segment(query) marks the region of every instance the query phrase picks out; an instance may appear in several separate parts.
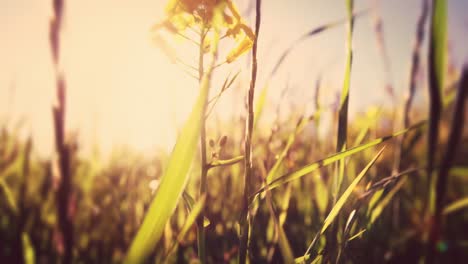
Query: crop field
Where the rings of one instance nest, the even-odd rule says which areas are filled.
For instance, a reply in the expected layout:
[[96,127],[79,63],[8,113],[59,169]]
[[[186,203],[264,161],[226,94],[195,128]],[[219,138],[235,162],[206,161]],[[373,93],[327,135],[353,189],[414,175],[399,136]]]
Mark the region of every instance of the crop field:
[[468,125],[468,36],[467,3],[463,0],[338,0],[332,1],[230,0],[46,1],[0,0],[0,33],[6,37],[0,48],[0,115],[0,263],[242,263],[468,263]]

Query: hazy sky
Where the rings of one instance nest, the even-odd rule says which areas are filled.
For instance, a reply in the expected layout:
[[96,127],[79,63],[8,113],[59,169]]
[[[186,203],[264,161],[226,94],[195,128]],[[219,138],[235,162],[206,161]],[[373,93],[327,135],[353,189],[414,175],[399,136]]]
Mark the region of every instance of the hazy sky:
[[[173,144],[176,126],[184,120],[197,93],[196,81],[184,74],[179,67],[173,65],[152,42],[149,28],[163,17],[162,9],[166,1],[150,0],[81,0],[66,2],[61,63],[68,83],[68,130],[79,131],[79,137],[86,146],[96,141],[105,151],[118,144],[127,144],[140,151],[150,151],[157,147],[168,148]],[[51,2],[42,0],[0,0],[0,118],[25,119],[25,134],[32,133],[40,153],[47,155],[52,149],[52,131],[51,110],[55,89],[48,37],[48,29],[51,12]],[[269,92],[270,103],[276,102],[280,90],[284,88],[287,78],[291,86],[288,99],[299,106],[308,105],[313,95],[315,80],[320,72],[324,81],[323,101],[331,103],[342,82],[345,47],[345,28],[341,26],[304,42],[295,49],[271,84]],[[299,0],[295,1],[275,0],[264,0],[263,17],[260,39],[259,87],[264,87],[265,77],[283,49],[304,32],[317,26],[345,17],[345,0]],[[360,110],[372,104],[385,104],[389,100],[383,89],[385,81],[384,65],[377,48],[370,15],[357,19],[353,44],[354,52],[350,106],[353,111]],[[398,96],[407,86],[410,54],[414,40],[416,20],[420,12],[421,0],[380,0],[379,11],[383,17],[386,46],[390,57],[392,83],[397,88]],[[468,0],[449,0],[449,39],[456,65],[460,66],[468,57],[468,15]],[[247,86],[229,92],[215,111],[229,113],[242,111],[242,100]],[[176,49],[189,61],[195,62],[194,50],[181,43]],[[246,55],[241,62],[227,66],[226,71],[246,70]],[[371,6],[371,0],[355,0],[357,10]],[[238,1],[241,10],[246,9],[245,1]],[[248,72],[242,72],[244,80],[248,80]]]

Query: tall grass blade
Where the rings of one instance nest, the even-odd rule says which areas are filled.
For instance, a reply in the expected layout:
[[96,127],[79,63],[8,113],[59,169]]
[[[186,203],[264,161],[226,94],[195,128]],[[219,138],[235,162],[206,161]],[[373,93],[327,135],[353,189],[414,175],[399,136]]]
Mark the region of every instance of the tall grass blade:
[[[352,47],[353,25],[354,23],[352,11],[353,12],[354,0],[348,0],[346,1],[348,17],[347,36],[347,52],[345,66],[345,72],[339,107],[338,120],[338,128],[337,141],[336,152],[344,151],[347,147],[347,138],[348,116],[349,92],[350,87],[351,71],[353,55]],[[334,189],[333,193],[335,202],[340,193],[341,184],[344,176],[345,165],[345,161],[341,160],[337,165],[337,169],[334,180]]]
[[[429,123],[427,155],[427,174],[429,185],[428,193],[431,194],[434,190],[434,181],[432,175],[433,168],[436,162],[435,158],[436,148],[438,143],[439,131],[439,124],[442,107],[442,103],[441,96],[444,85],[446,68],[447,36],[447,4],[446,0],[433,0],[431,21],[430,36],[428,65],[429,67]],[[433,195],[430,195],[429,200],[429,205],[427,209],[432,213],[434,209],[434,199]]]

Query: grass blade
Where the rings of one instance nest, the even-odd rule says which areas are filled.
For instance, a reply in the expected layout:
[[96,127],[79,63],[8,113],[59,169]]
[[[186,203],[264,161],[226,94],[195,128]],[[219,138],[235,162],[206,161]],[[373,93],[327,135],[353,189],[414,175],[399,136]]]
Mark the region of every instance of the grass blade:
[[382,153],[385,148],[384,146],[377,154],[353,181],[348,187],[343,194],[338,200],[326,218],[320,233],[323,234],[336,217],[346,201],[347,201],[352,192],[357,185],[371,167]]
[[[339,107],[338,120],[338,127],[337,142],[336,151],[339,152],[344,151],[347,147],[347,137],[348,115],[349,94],[351,74],[351,69],[353,54],[352,49],[352,45],[353,25],[354,23],[352,11],[353,12],[354,0],[347,0],[348,21],[347,44],[347,51],[345,69],[345,74]],[[335,174],[334,183],[334,200],[335,202],[340,193],[341,184],[343,179],[344,173],[344,169],[345,165],[344,160],[340,160],[340,161],[337,165],[337,169]]]
[[172,254],[175,249],[177,244],[175,243],[179,242],[180,243],[184,238],[189,230],[195,223],[205,204],[206,198],[206,196],[202,196],[193,206],[189,214],[186,219],[186,220],[182,228],[177,237],[177,239],[170,248],[168,252],[166,257]]
[[[270,221],[272,221],[276,231],[279,247],[280,248],[284,263],[294,263],[294,256],[292,252],[292,249],[283,228],[284,221],[286,220],[286,216],[285,211],[287,211],[288,204],[291,196],[290,187],[284,196],[283,201],[280,207],[281,213],[278,218],[275,210],[272,195],[269,189],[266,189],[266,201],[269,211],[271,215]],[[263,172],[262,176],[264,181],[266,181],[266,171],[264,167],[260,167],[263,168]],[[271,261],[271,259],[268,260]]]
[[465,197],[454,202],[445,207],[444,211],[443,209],[443,214],[446,215],[450,214],[457,211],[466,208],[464,207],[468,207],[468,197]]
[[384,146],[377,154],[353,181],[348,187],[343,194],[338,200],[326,218],[324,222],[320,231],[316,235],[306,251],[303,256],[305,259],[309,254],[318,239],[320,235],[322,235],[330,225],[336,217],[356,186],[379,157],[385,148]]
[[[444,85],[446,66],[447,38],[447,4],[446,0],[434,0],[433,4],[431,21],[430,36],[428,65],[429,69],[429,118],[429,128],[427,140],[428,140],[427,157],[427,175],[429,184],[428,189],[429,194],[433,193],[434,187],[434,183],[432,175],[433,167],[436,162],[435,158],[436,148],[438,143],[439,131],[439,124],[442,107],[442,103],[441,96]],[[429,195],[429,205],[427,209],[432,213],[434,210],[434,199],[433,195]]]
[[1,199],[6,201],[11,212],[16,215],[18,211],[18,208],[12,192],[8,185],[6,183],[3,178],[0,178],[0,197],[3,196],[5,197]]
[[301,118],[298,123],[296,127],[294,132],[289,135],[288,140],[286,145],[280,154],[278,158],[273,166],[269,172],[266,179],[267,184],[271,182],[275,177],[283,161],[290,149],[296,138],[296,137],[303,129],[310,120],[310,118]]
[[[191,212],[193,209],[194,211],[195,202],[194,198],[188,194],[188,193],[184,191],[182,195],[182,197],[184,201],[188,211]],[[203,224],[204,227],[206,227],[210,225],[210,220],[206,217],[204,217]]]
[[366,230],[367,229],[363,229],[357,233],[349,238],[347,241],[349,242],[361,236]]
[[[336,153],[333,155],[303,167],[295,171],[281,176],[277,178],[268,185],[268,189],[273,189],[278,187],[286,183],[304,176],[320,168],[334,163],[339,160],[360,152],[364,150],[377,145],[381,143],[389,140],[393,138],[406,133],[411,130],[419,128],[425,124],[425,122],[422,122],[388,136],[377,139],[365,144],[340,152]],[[265,187],[263,187],[254,194],[258,194],[265,191]]]
[[35,250],[33,246],[29,235],[25,232],[23,232],[21,236],[23,249],[24,249],[24,263],[27,264],[35,264],[36,262],[36,257]]
[[200,198],[200,200],[195,203],[182,228],[177,238],[177,241],[182,241],[191,226],[195,223],[196,219],[200,213],[204,205],[206,200],[206,196],[204,196]]

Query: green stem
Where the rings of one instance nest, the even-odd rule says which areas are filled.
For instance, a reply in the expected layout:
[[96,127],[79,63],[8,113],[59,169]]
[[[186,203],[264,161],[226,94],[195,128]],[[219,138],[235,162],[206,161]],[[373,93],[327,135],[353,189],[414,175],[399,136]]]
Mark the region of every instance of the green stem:
[[[206,119],[202,117],[201,122],[202,122],[201,129],[200,138],[201,160],[201,169],[200,192],[200,197],[205,195],[207,187],[207,174],[208,170],[207,161],[206,138]],[[206,263],[206,237],[204,225],[205,211],[203,207],[197,221],[197,232],[198,254],[200,261],[202,264]],[[203,27],[200,34],[199,57],[199,65],[198,69],[199,73],[199,82],[201,83],[203,77],[204,71],[204,54],[203,45],[205,37],[205,28]],[[206,116],[204,112],[202,116]]]

